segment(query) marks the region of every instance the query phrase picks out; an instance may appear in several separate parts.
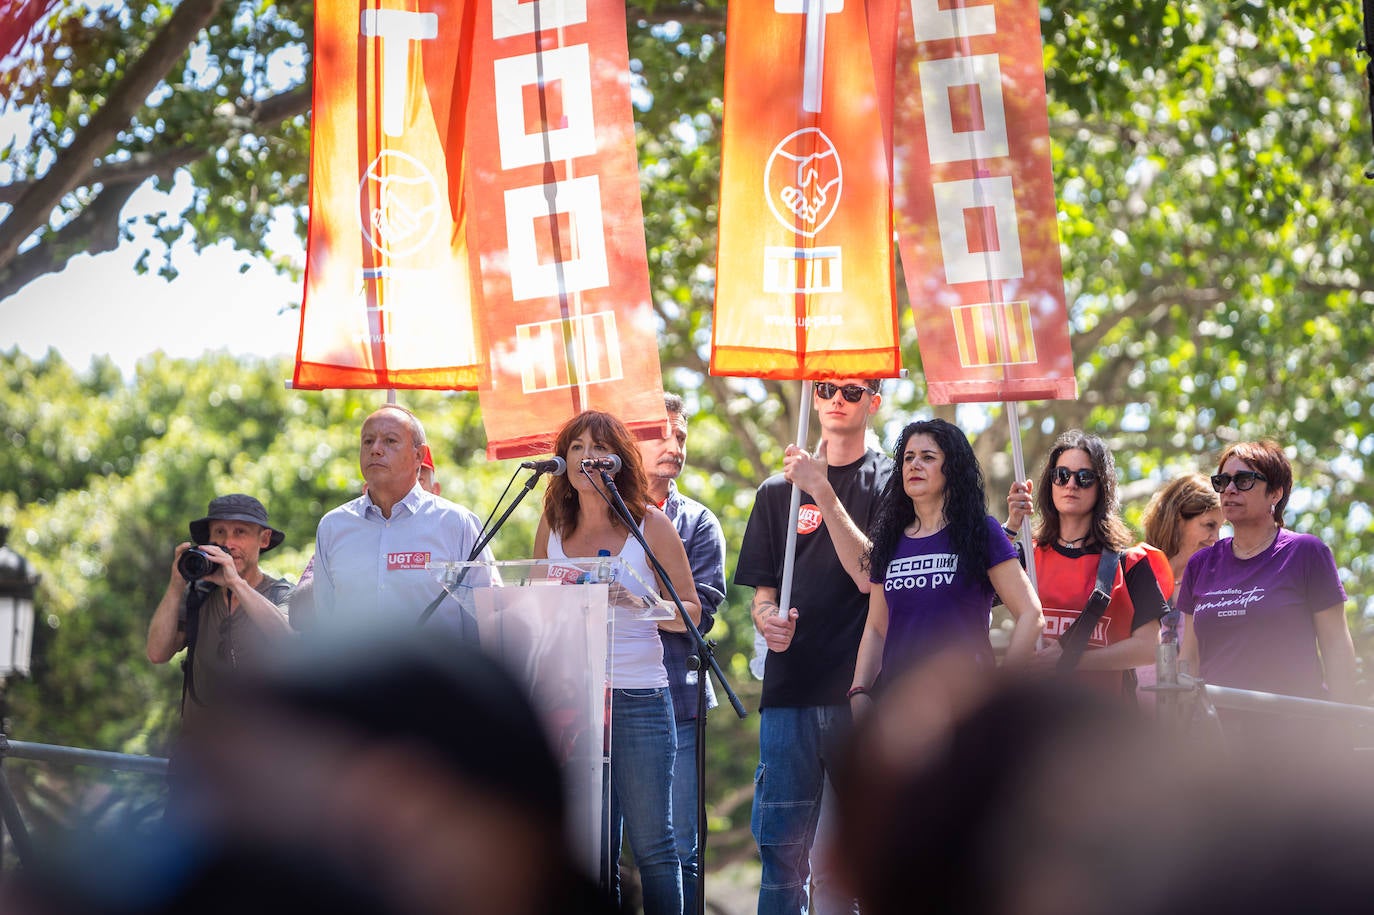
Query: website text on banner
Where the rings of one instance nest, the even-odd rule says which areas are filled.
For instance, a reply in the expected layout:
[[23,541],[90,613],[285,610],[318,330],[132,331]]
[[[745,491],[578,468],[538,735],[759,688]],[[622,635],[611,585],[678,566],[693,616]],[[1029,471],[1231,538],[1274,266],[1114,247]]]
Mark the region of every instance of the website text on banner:
[[931,403],[1077,398],[1069,335],[1057,227],[1038,6],[1034,0],[1005,0],[947,8],[940,0],[902,0],[897,55],[895,128],[898,199],[895,223]]
[[[729,4],[727,30],[745,40],[727,42],[725,110],[716,292],[711,374],[789,379],[839,377],[894,377],[900,372],[891,227],[891,181],[880,96],[890,99],[890,87],[880,93],[879,82],[890,81],[892,54],[882,46],[893,41],[895,7],[891,0],[869,4],[839,0],[771,0]],[[872,39],[881,49],[871,52],[869,9],[874,19]],[[874,59],[887,67],[875,78]],[[885,20],[879,8],[893,10]]]
[[413,10],[377,8],[351,0],[337,0],[316,9],[309,231],[305,288],[293,386],[302,389],[347,388],[422,388],[473,389],[480,383],[485,352],[473,318],[462,190],[462,91],[458,75],[466,56],[467,35],[460,5],[434,2]]
[[478,4],[472,59],[467,168],[470,210],[483,216],[473,240],[480,260],[482,318],[490,348],[490,382],[480,390],[489,456],[503,458],[544,453],[551,447],[552,430],[585,407],[613,412],[632,429],[662,429],[664,421],[656,319],[651,302],[629,84],[630,79],[624,3],[617,0],[589,0],[585,3],[495,1]]

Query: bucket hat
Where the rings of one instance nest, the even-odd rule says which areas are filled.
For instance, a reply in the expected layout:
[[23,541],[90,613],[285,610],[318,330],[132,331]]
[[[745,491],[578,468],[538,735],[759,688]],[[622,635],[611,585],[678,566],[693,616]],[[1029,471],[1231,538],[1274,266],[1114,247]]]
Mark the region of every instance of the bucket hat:
[[284,533],[271,527],[268,522],[267,510],[259,500],[247,494],[230,494],[212,499],[209,504],[206,517],[190,522],[189,529],[195,543],[202,544],[210,542],[209,529],[211,520],[251,522],[271,531],[269,544],[261,552],[265,552],[278,546],[284,539]]

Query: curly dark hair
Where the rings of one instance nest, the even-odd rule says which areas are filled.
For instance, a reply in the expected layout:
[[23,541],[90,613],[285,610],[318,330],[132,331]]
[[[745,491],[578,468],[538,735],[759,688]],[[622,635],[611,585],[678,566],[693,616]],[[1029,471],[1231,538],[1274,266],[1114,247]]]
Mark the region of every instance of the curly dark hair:
[[[647,479],[638,448],[632,435],[624,424],[609,412],[585,410],[566,422],[557,434],[553,451],[555,455],[566,457],[572,441],[586,432],[590,432],[593,442],[621,458],[622,468],[613,476],[616,487],[635,521],[641,522],[650,499]],[[569,479],[570,474],[581,472],[570,463],[565,474],[550,477],[544,496],[543,509],[552,529],[562,538],[570,537],[577,529],[581,503]],[[619,518],[609,506],[605,507],[613,525],[621,525]]]
[[902,470],[902,457],[910,439],[917,434],[929,435],[944,453],[943,471],[945,478],[943,512],[953,547],[959,558],[959,569],[988,587],[987,501],[983,474],[969,442],[961,429],[945,420],[936,418],[908,423],[898,436],[893,451],[896,467],[881,495],[875,519],[869,533],[871,547],[864,556],[863,565],[870,573],[882,574],[895,554],[903,530],[915,520],[915,509],[911,498],[905,491]]
[[1060,536],[1060,516],[1054,504],[1052,475],[1059,458],[1064,452],[1077,449],[1086,453],[1098,478],[1098,495],[1092,511],[1090,538],[1103,548],[1118,551],[1124,550],[1132,541],[1131,533],[1120,517],[1116,469],[1111,451],[1101,437],[1076,429],[1063,432],[1055,441],[1039,480],[1036,495],[1036,507],[1041,519],[1035,531],[1035,541],[1040,546],[1054,545]]

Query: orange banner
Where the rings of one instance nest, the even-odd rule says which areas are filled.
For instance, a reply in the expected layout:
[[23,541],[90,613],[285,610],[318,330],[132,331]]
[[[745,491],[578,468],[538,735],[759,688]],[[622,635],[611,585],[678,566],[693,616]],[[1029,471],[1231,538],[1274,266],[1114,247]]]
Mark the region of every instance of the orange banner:
[[724,134],[711,373],[786,379],[837,377],[894,377],[900,370],[892,245],[890,168],[880,98],[890,98],[890,87],[880,86],[891,71],[894,9],[890,0],[756,0],[728,4],[727,31],[745,39],[727,42]]
[[293,386],[299,388],[475,388],[481,380],[485,351],[473,319],[462,189],[464,54],[471,30],[462,1],[422,0],[418,3],[335,0],[316,7],[309,237],[305,289]]
[[481,313],[490,347],[490,382],[479,390],[491,457],[502,458],[547,453],[560,423],[585,407],[611,411],[633,428],[661,428],[664,416],[655,314],[651,302],[629,84],[630,78],[624,3],[619,0],[494,0],[478,4],[472,53],[472,89],[467,158],[469,207],[483,219],[475,238],[481,276]]
[[1076,398],[1077,390],[1070,344],[1057,228],[1038,7],[1036,0],[991,0],[950,5],[939,0],[902,0],[897,53],[896,97],[895,126],[897,204],[895,223],[931,403]]

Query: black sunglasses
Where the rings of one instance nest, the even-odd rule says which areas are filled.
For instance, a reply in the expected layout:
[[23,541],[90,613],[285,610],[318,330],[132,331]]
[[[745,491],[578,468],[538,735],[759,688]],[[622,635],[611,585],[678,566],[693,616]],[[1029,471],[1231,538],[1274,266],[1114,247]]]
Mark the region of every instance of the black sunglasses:
[[1098,479],[1097,473],[1090,469],[1071,470],[1066,467],[1060,466],[1053,469],[1052,482],[1059,487],[1067,486],[1070,479],[1075,480],[1078,488],[1085,489],[1094,485]]
[[1259,480],[1267,483],[1267,478],[1263,473],[1252,471],[1240,471],[1234,474],[1219,473],[1212,476],[1210,480],[1214,491],[1220,494],[1224,492],[1232,482],[1238,491],[1250,491]]
[[841,393],[846,401],[852,403],[859,403],[865,393],[873,393],[866,386],[855,384],[849,384],[840,386],[830,382],[821,382],[816,384],[815,391],[822,400],[831,400],[837,392]]

